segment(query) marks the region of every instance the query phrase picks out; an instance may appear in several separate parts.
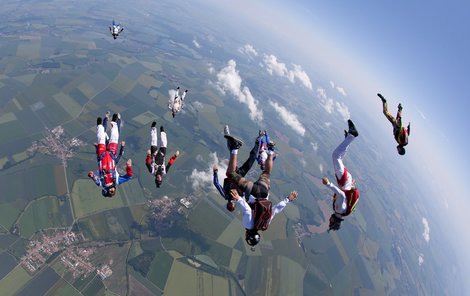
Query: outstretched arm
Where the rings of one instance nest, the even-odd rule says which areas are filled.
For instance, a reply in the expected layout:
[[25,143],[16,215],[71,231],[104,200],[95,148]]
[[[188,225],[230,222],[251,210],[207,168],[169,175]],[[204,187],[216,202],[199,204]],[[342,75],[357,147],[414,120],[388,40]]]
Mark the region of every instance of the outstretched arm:
[[179,150],[177,150],[175,154],[170,158],[165,168],[166,173],[168,173],[168,172],[170,168],[173,164],[179,155]]
[[290,193],[289,196],[280,201],[272,210],[272,213],[271,218],[269,223],[271,223],[271,222],[276,214],[280,213],[290,201],[296,200],[298,195],[296,191],[294,191]]
[[146,166],[149,172],[152,174],[154,173],[154,169],[152,165],[151,166],[153,156],[152,155],[150,150],[147,151],[146,162]]
[[223,189],[220,185],[218,179],[218,170],[217,165],[214,165],[213,168],[213,184],[216,188],[221,196],[225,199],[226,199],[226,197]]
[[96,174],[92,171],[91,170],[88,174],[88,177],[92,179],[97,186],[101,186],[101,181],[98,175]]
[[122,141],[121,144],[120,150],[117,157],[116,157],[115,162],[117,165],[119,161],[124,152],[125,142],[126,141]]
[[131,159],[129,159],[126,164],[126,175],[122,176],[119,176],[117,184],[122,184],[128,181],[132,178],[133,174],[132,167],[132,163]]

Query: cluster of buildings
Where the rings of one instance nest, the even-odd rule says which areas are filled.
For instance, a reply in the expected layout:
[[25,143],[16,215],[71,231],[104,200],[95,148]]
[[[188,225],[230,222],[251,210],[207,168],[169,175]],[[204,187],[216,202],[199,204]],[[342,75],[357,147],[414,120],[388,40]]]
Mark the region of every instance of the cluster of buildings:
[[72,274],[73,278],[77,278],[81,276],[85,277],[96,269],[90,261],[90,256],[95,252],[96,248],[92,247],[93,248],[67,248],[60,258],[61,261],[64,265]]
[[79,239],[75,233],[64,230],[59,230],[50,235],[44,234],[37,239],[30,241],[27,251],[26,255],[21,258],[21,265],[28,271],[32,273],[41,267],[46,261],[49,257],[56,253],[65,249],[71,245]]

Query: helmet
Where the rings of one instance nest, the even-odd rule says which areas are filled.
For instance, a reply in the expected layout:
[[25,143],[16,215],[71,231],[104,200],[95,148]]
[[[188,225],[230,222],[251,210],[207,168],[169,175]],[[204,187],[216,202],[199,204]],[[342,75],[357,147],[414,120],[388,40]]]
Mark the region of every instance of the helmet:
[[246,235],[245,239],[248,245],[252,246],[253,247],[257,245],[260,241],[260,236],[257,231],[258,230],[252,229],[254,230],[248,230],[246,231]]
[[398,152],[400,155],[404,155],[405,153],[406,152],[404,147],[400,145],[398,145],[397,148]]
[[331,229],[332,230],[336,231],[340,229],[341,223],[345,219],[339,218],[334,212],[330,217],[329,222],[329,226],[328,233]]
[[156,174],[155,177],[155,183],[157,188],[159,188],[162,183],[162,175],[160,174]]

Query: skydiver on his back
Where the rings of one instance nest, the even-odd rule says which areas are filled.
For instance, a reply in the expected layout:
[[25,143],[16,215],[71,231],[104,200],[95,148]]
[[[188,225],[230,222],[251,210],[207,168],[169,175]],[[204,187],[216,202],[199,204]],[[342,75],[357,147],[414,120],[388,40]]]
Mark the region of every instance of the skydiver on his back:
[[408,138],[410,134],[410,122],[406,128],[402,126],[402,118],[401,114],[403,109],[401,104],[398,105],[398,110],[396,118],[389,114],[387,107],[387,101],[380,93],[376,94],[381,98],[383,105],[383,112],[386,117],[392,124],[394,137],[397,143],[398,143],[397,150],[400,155],[404,155],[406,151],[404,147],[408,144]]
[[109,119],[109,111],[103,121],[101,117],[97,117],[97,133],[98,143],[95,144],[97,159],[99,168],[98,172],[89,171],[88,176],[94,181],[96,185],[102,187],[102,195],[106,197],[113,197],[116,192],[116,185],[124,183],[131,179],[133,174],[132,169],[132,162],[130,158],[126,164],[126,175],[120,176],[116,168],[117,165],[124,151],[125,141],[121,141],[121,147],[117,155],[120,127],[121,120],[119,114],[113,114],[111,122],[111,135],[109,138],[106,132]]
[[[270,175],[273,167],[274,147],[274,142],[268,142],[268,157],[263,171],[257,181],[253,182],[247,180],[236,172],[238,149],[243,145],[242,141],[230,135],[223,135],[227,140],[227,145],[230,152],[230,158],[226,174],[229,181],[236,185],[245,195],[245,198],[240,198],[240,196],[235,188],[231,190],[232,199],[236,200],[238,204],[242,207],[243,217],[243,224],[246,230],[245,237],[245,241],[252,247],[256,246],[260,240],[259,230],[263,231],[267,229],[272,220],[276,214],[282,211],[289,201],[294,201],[297,197],[297,192],[294,191],[289,194],[289,196],[279,202],[273,209],[272,202],[268,199],[270,187]],[[249,197],[248,202],[244,199]]]
[[[265,164],[268,157],[268,148],[267,146],[270,141],[269,138],[267,131],[265,130],[264,132],[260,131],[260,135],[261,139],[259,143],[260,145],[259,144],[258,154],[256,158],[262,172],[264,170]],[[273,160],[275,160],[277,155],[273,155]]]
[[151,174],[155,176],[155,183],[157,188],[159,188],[163,182],[163,178],[166,174],[175,161],[180,154],[178,149],[165,166],[165,158],[167,146],[167,136],[164,130],[163,126],[160,126],[160,137],[161,143],[159,148],[157,150],[158,144],[158,139],[156,126],[156,122],[154,121],[151,126],[151,145],[150,150],[147,151],[146,162],[146,166]]
[[181,96],[179,95],[179,91],[180,87],[177,87],[175,97],[174,96],[172,103],[170,99],[169,107],[172,111],[172,117],[174,118],[176,114],[182,110],[184,106],[184,100],[188,90],[185,90]]
[[112,28],[110,25],[109,29],[114,39],[118,39],[116,38],[120,35],[119,34],[125,29],[119,24],[116,25],[114,20],[113,19]]
[[[218,176],[218,170],[217,165],[213,165],[213,183],[216,188],[220,194],[227,202],[227,210],[231,212],[235,210],[235,201],[231,197],[230,189],[237,189],[237,186],[229,181],[227,177],[223,179],[223,187],[219,185]],[[250,152],[249,157],[243,164],[240,168],[237,166],[235,170],[237,174],[243,177],[248,173],[255,161],[258,150],[260,143],[260,139],[262,136],[261,130],[258,136],[255,141],[255,145]],[[224,135],[228,135],[230,134],[228,125],[224,127]],[[239,190],[239,196],[245,197],[244,191]],[[248,196],[246,196],[247,200],[248,200]]]
[[338,187],[331,182],[325,176],[322,180],[323,184],[330,188],[334,192],[333,199],[333,209],[334,213],[330,216],[328,233],[331,230],[339,230],[344,217],[349,215],[354,211],[359,198],[359,192],[356,188],[356,184],[350,173],[343,163],[343,158],[347,151],[349,146],[356,137],[358,137],[358,133],[352,121],[348,119],[349,130],[345,134],[345,138],[341,144],[335,149],[332,155],[334,169]]

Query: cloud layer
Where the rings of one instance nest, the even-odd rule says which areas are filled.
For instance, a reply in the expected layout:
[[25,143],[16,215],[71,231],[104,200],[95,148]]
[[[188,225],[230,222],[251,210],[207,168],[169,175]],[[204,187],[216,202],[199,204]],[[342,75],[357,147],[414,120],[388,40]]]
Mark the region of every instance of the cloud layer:
[[258,54],[258,53],[253,46],[249,44],[245,44],[244,46],[239,48],[238,50],[239,52],[244,54],[250,57],[251,58],[259,55]]
[[330,114],[332,114],[336,109],[336,111],[345,121],[349,119],[350,119],[350,114],[348,106],[345,103],[341,102],[335,101],[331,98],[327,96],[326,89],[320,87],[316,89],[317,97],[319,98],[322,105],[326,112]]
[[271,54],[269,55],[265,54],[263,60],[267,70],[270,75],[275,75],[287,78],[291,83],[295,83],[295,80],[299,80],[306,88],[312,90],[312,84],[309,77],[305,71],[304,71],[300,65],[292,64],[294,69],[288,69],[286,65],[278,60],[277,57]]
[[248,106],[249,112],[249,116],[253,121],[258,122],[262,121],[263,117],[263,113],[259,107],[258,108],[259,102],[253,96],[249,88],[245,86],[242,87],[242,80],[236,67],[236,62],[233,60],[229,60],[226,67],[222,68],[217,74],[217,80],[216,85],[219,90],[224,94],[228,93],[235,97],[238,101]]
[[287,110],[284,106],[279,105],[277,102],[269,101],[270,105],[274,108],[281,118],[284,123],[285,124],[291,127],[295,132],[301,136],[304,136],[305,132],[305,129],[298,119],[296,115]]
[[[200,162],[204,162],[208,164],[208,166],[206,170],[201,171],[194,169],[189,177],[192,187],[194,191],[205,190],[209,188],[213,188],[215,189],[212,185],[212,177],[213,179],[212,166],[215,164],[219,167],[219,172],[218,176],[223,178],[227,169],[227,164],[228,164],[226,160],[219,160],[215,152],[209,155],[209,161],[206,162],[200,154],[195,158]],[[219,178],[219,179],[220,185],[224,181]]]
[[423,217],[422,219],[423,227],[424,225],[424,230],[422,235],[426,242],[429,242],[430,238],[430,229],[427,219]]

